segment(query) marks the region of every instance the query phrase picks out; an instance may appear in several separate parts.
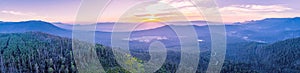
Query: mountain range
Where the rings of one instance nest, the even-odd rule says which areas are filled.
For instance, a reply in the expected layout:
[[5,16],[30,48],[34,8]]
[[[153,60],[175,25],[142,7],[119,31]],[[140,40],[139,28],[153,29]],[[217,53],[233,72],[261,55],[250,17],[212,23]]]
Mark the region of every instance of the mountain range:
[[[226,30],[227,42],[228,43],[244,42],[249,41],[264,43],[273,43],[277,41],[283,40],[300,36],[300,27],[298,23],[300,23],[300,17],[296,17],[294,18],[269,18],[261,20],[243,22],[241,23],[236,23],[225,25]],[[159,41],[166,42],[168,46],[178,46],[178,43],[173,42],[179,42],[177,37],[185,37],[183,36],[178,36],[171,27],[182,28],[190,26],[193,26],[196,31],[198,36],[199,42],[205,43],[209,43],[211,38],[210,39],[209,25],[197,25],[197,23],[202,24],[206,22],[200,21],[194,21],[193,25],[168,25],[151,29],[134,31],[129,33],[131,33],[130,38],[117,38],[121,40],[126,39],[133,43],[143,44],[147,44],[154,41]],[[21,22],[0,22],[0,33],[14,33],[34,31],[43,32],[64,37],[72,38],[72,29],[73,25],[58,23],[52,23],[41,21],[25,21]],[[112,32],[105,31],[101,31],[95,30],[95,38],[97,43],[106,45],[110,45],[111,41],[111,36]],[[115,23],[97,23],[97,29],[105,28],[110,29]],[[116,33],[127,33],[125,32],[113,32]],[[89,25],[79,25],[83,27]],[[214,26],[220,26],[218,25],[211,25]],[[184,22],[178,22],[179,24]],[[183,30],[179,29],[175,29],[178,30]]]

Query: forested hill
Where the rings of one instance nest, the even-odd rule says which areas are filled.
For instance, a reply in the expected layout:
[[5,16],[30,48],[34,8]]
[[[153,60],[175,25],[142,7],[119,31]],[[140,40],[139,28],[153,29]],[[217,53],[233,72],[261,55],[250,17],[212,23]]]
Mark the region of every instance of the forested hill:
[[[76,65],[73,58],[72,49],[72,40],[67,38],[64,38],[47,34],[39,32],[28,32],[26,33],[18,33],[0,34],[0,73],[25,73],[23,72],[30,73],[72,73],[77,72]],[[125,70],[119,67],[119,66],[114,59],[111,49],[107,47],[97,44],[96,47],[98,57],[102,57],[99,60],[104,67],[106,71],[125,72],[127,72]]]
[[260,52],[262,59],[263,57],[263,63],[268,64],[273,70],[277,70],[276,72],[293,73],[299,73],[300,71],[300,38],[293,38],[295,39],[290,39],[283,41],[277,42],[267,46],[266,48],[262,49],[261,54]]
[[[0,34],[0,73],[59,73],[78,73],[77,67],[74,60],[72,48],[72,39],[55,36],[39,32],[28,32],[26,33],[18,33]],[[224,65],[222,69],[222,73],[226,73],[230,72],[235,73],[239,72],[254,73],[258,72],[261,73],[277,73],[281,72],[286,73],[294,73],[300,72],[300,45],[300,38],[293,39],[284,40],[270,45],[258,43],[253,43],[237,44],[233,45],[227,49],[226,59]],[[128,73],[128,71],[124,70],[116,61],[111,48],[96,43],[96,48],[97,55],[101,64],[107,73]],[[180,59],[179,52],[175,52],[169,51],[167,59],[163,66],[156,73],[175,73]],[[201,54],[201,58],[197,73],[204,72],[206,71],[207,67],[206,67],[209,62],[210,52],[205,52]],[[140,62],[148,61],[138,57],[147,57],[147,53],[137,52],[130,52],[133,54],[142,54],[137,56],[139,59],[134,58],[127,61],[130,64],[134,63],[132,61]],[[135,68],[130,70],[135,71]],[[81,43],[86,43],[84,42],[78,42]]]
[[[55,35],[66,37],[71,37],[72,33],[72,31],[70,30],[63,29],[56,26],[51,23],[42,21],[23,21],[21,22],[6,22],[0,23],[0,32],[3,33],[17,33],[32,32],[32,31],[37,32],[41,32],[50,34]],[[20,28],[21,27],[23,28]]]
[[[288,39],[283,41],[279,41],[271,44],[253,43],[243,43],[228,45],[227,49],[226,58],[224,65],[224,72],[234,72],[232,73],[240,72],[246,70],[246,71],[253,70],[260,73],[299,73],[300,71],[300,38],[295,38],[291,39]],[[233,65],[237,65],[236,67]],[[225,63],[228,62],[230,63]]]
[[71,58],[72,54],[71,49],[72,46],[71,41],[72,40],[50,35],[38,32],[29,32],[27,33],[16,33],[4,34],[0,34],[0,52],[1,50],[0,57],[1,55],[0,60],[1,73],[31,72],[31,73],[36,72],[58,72],[56,71],[72,72],[76,71],[76,69],[73,61]]

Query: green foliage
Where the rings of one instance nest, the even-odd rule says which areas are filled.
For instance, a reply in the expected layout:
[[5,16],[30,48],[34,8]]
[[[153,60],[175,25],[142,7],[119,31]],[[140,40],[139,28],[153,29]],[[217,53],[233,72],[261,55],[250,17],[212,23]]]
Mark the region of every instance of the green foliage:
[[54,72],[53,68],[49,67],[51,68],[48,68],[48,73],[53,73]]
[[[19,73],[23,72],[30,73],[59,73],[59,72],[63,73],[67,73],[71,72],[74,73],[78,72],[77,69],[74,58],[72,48],[72,40],[67,38],[60,37],[38,32],[30,32],[26,33],[18,33],[4,34],[0,34],[0,73],[14,73],[18,72]],[[95,51],[96,51],[100,61],[106,71],[110,71],[122,73],[129,73],[129,72],[119,66],[114,58],[111,48],[98,44],[96,44],[96,46]],[[87,44],[89,43],[79,42],[83,44]],[[134,59],[132,60],[136,60],[138,59]]]
[[[4,34],[0,34],[0,73],[77,73],[78,64],[75,64],[74,56],[78,56],[78,54],[73,54],[72,45],[72,40],[70,39],[37,32],[30,32],[26,33],[20,33]],[[263,72],[275,73],[284,72],[288,73],[299,72],[300,68],[300,37],[295,39],[291,39],[279,42],[265,46],[267,44],[251,42],[235,44],[229,44],[227,48],[226,60],[225,61],[221,73],[252,73]],[[145,71],[144,67],[142,63],[147,61],[150,57],[147,52],[137,51],[132,51],[131,53],[132,55],[125,53],[124,57],[126,58],[125,63],[131,69],[126,70],[119,65],[115,59],[116,58],[113,53],[112,48],[98,44],[96,44],[94,48],[88,51],[96,51],[97,57],[103,67],[107,73],[141,73]],[[180,52],[176,51],[168,51],[167,59],[161,68],[154,73],[175,73],[178,67],[180,60]],[[210,56],[210,50],[205,52],[201,52],[197,73],[202,73],[206,72],[207,66],[209,62]],[[91,44],[84,42],[78,42],[82,45],[91,45]],[[91,54],[85,54],[78,57],[83,57]],[[84,59],[84,61],[88,61],[88,59]]]
[[145,71],[143,65],[142,63],[141,65],[142,61],[138,59],[133,57],[131,59],[131,55],[126,54],[128,55],[126,55],[127,61],[126,59],[125,64],[129,66],[129,71],[133,73],[144,73]]
[[[42,33],[37,32],[29,32],[27,33],[20,33],[4,34],[0,34],[0,49],[1,63],[0,67],[2,68],[1,72],[16,72],[14,71],[21,72],[29,72],[33,73],[37,72],[57,72],[64,66],[71,66],[71,62],[73,61],[68,51],[72,51],[71,40],[69,39],[64,38],[50,35]],[[64,70],[70,70],[68,69],[61,69]]]
[[289,73],[300,72],[300,68],[299,70],[300,64],[300,38],[295,38],[293,39],[288,39],[283,41],[277,42],[273,44],[266,46],[267,47],[260,52],[262,59],[263,57],[262,63],[267,64],[271,65],[267,67],[267,68],[275,70],[273,71],[275,72],[282,72]]

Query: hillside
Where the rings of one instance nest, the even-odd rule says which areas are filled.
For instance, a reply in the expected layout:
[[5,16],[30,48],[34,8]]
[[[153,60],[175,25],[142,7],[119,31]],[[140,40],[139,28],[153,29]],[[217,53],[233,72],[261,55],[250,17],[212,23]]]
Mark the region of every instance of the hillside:
[[[71,38],[72,36],[72,30],[70,29],[66,29],[56,26],[53,24],[48,22],[42,21],[24,21],[20,22],[1,22],[0,25],[0,33],[16,33],[33,32],[41,32],[62,37],[66,37]],[[106,44],[106,45],[110,43],[110,36],[111,34],[109,33],[97,31],[96,34],[96,42],[100,44]]]
[[[28,32],[24,33],[20,33],[0,34],[0,73],[11,72],[15,73],[28,72],[44,72],[49,73],[56,72],[78,72],[77,68],[77,64],[75,64],[72,48],[72,40],[70,39],[43,33],[39,32]],[[268,45],[267,44],[251,42],[228,45],[226,57],[223,68],[222,69],[222,73],[230,72],[234,73],[239,72],[250,72],[254,73],[259,72],[259,73],[272,72],[299,72],[300,67],[299,52],[300,38],[296,38],[283,41]],[[119,64],[116,61],[111,48],[98,44],[96,44],[96,49],[97,55],[101,64],[104,68],[106,72],[110,73],[121,72],[129,72],[119,66]],[[160,69],[155,73],[175,72],[178,67],[180,60],[180,52],[172,51],[168,51],[168,53],[166,61]],[[202,52],[200,56],[201,57],[199,65],[197,72],[204,72],[206,71],[210,56],[210,51]],[[141,62],[146,62],[149,57],[147,52],[132,51],[131,54],[138,58],[132,59],[128,62],[134,60]],[[77,55],[79,57],[83,56]]]
[[[35,72],[44,72],[49,73],[56,72],[54,73],[63,72],[78,72],[77,68],[77,64],[75,64],[74,57],[72,51],[72,40],[70,39],[51,35],[39,32],[28,32],[24,33],[20,33],[0,34],[0,49],[1,53],[0,58],[0,72],[2,73],[11,72],[15,73],[28,72],[34,73]],[[128,72],[119,66],[115,60],[111,48],[107,47],[97,44],[96,47],[97,55],[101,64],[104,68],[106,72],[110,73],[123,72]],[[180,60],[180,52],[168,51],[168,56],[166,61],[163,65],[156,73],[162,73],[169,72],[174,73],[178,67]],[[201,58],[199,66],[196,72],[205,72],[209,62],[210,52],[205,52],[201,54]],[[242,67],[239,65],[246,65],[248,64],[232,63],[227,63],[223,65],[230,66],[234,66],[242,68],[236,68],[249,72],[255,72],[247,68]],[[143,61],[147,61],[146,59],[150,57],[145,53],[135,51],[131,53],[134,54],[138,57]],[[231,71],[231,67],[225,67],[224,71]],[[232,71],[233,72],[241,72],[239,71]],[[132,60],[138,60],[137,58]]]
[[[74,57],[72,51],[72,41],[71,39],[55,36],[39,32],[28,32],[26,33],[16,33],[4,34],[0,34],[0,73],[24,73],[22,72],[31,73],[40,73],[38,72],[45,73],[53,73],[53,72],[57,73],[61,72],[66,73],[73,72],[71,73],[77,72],[77,70],[73,57]],[[111,48],[107,47],[97,44],[95,49],[97,52],[98,57],[101,57],[100,61],[105,70],[119,72],[117,71],[127,72],[123,69],[121,69],[114,59],[111,49]]]
[[247,43],[247,42],[242,43],[228,44],[226,55],[226,59],[223,67],[224,67],[223,71],[226,72],[236,72],[253,70],[253,71],[261,73],[299,73],[300,71],[300,38],[292,38],[294,39],[289,39],[281,41],[276,42],[271,44],[258,43],[254,42]]
[[288,39],[283,41],[277,42],[273,44],[267,46],[266,48],[262,49],[261,56],[263,59],[263,63],[268,64],[270,64],[270,68],[271,68],[277,72],[282,72],[289,73],[300,72],[300,38],[296,38],[292,39]]
[[42,21],[25,21],[21,22],[6,22],[0,23],[0,32],[3,33],[14,33],[31,32],[40,32],[49,33],[49,34],[61,36],[66,37],[70,37],[72,32],[72,31],[60,28],[50,23]]

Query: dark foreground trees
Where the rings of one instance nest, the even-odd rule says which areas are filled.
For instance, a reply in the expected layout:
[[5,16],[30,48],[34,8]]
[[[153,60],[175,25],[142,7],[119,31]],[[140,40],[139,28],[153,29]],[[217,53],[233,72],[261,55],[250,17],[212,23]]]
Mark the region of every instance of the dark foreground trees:
[[[55,73],[76,73],[78,72],[77,67],[75,63],[74,56],[72,49],[72,41],[71,39],[55,36],[39,32],[28,32],[26,33],[18,33],[0,34],[0,73]],[[121,68],[117,63],[114,58],[111,48],[103,46],[103,45],[96,44],[95,49],[99,58],[99,60],[104,67],[105,71],[112,73],[121,72],[126,73],[124,72],[129,73],[125,69]],[[80,41],[77,43],[87,44],[89,43],[84,42],[80,42]]]
[[[67,38],[60,37],[38,32],[29,32],[27,33],[20,33],[0,34],[0,73],[77,73],[78,69],[75,63],[74,56],[79,56],[73,54],[72,47],[72,40]],[[300,38],[296,38],[264,46],[257,46],[262,44],[260,43],[252,43],[234,44],[234,46],[228,47],[227,52],[226,58],[221,73],[249,73],[282,72],[287,72],[291,73],[296,72],[300,72],[300,61],[299,57],[300,53]],[[130,73],[130,72],[122,68],[116,61],[111,48],[96,43],[95,49],[101,65],[102,65],[106,72],[111,73]],[[163,65],[156,73],[175,73],[177,69],[180,62],[180,52],[172,51],[168,51],[167,59]],[[203,73],[206,71],[210,56],[210,51],[205,52],[201,53],[200,58],[199,65],[197,69],[197,73]],[[146,62],[149,57],[147,52],[132,51],[134,52],[130,52],[137,58],[132,58],[127,61],[128,64],[132,64],[132,61],[137,61],[140,63]],[[130,69],[134,72],[138,72],[135,68]],[[86,44],[88,43],[82,42],[78,42],[81,43]],[[144,66],[140,65],[141,69]]]

